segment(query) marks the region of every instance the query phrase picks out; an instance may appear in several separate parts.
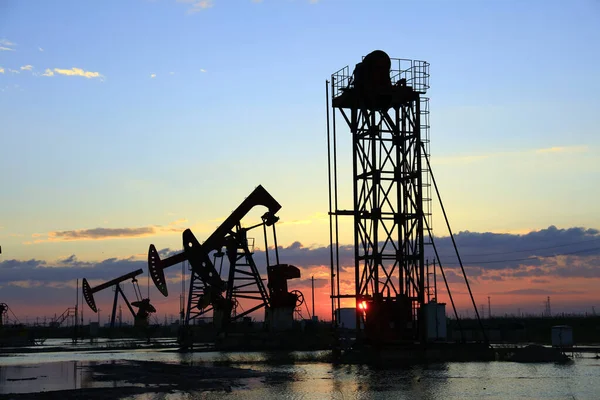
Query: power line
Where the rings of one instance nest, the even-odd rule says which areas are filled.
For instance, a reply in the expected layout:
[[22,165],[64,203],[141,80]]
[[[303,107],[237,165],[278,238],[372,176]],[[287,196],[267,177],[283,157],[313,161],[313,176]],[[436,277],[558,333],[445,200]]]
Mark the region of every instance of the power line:
[[569,246],[591,242],[600,241],[600,237],[595,239],[588,240],[582,241],[569,243],[550,246],[538,248],[528,249],[521,250],[507,251],[492,253],[480,253],[468,254],[464,255],[465,257],[476,256],[487,256],[505,254],[521,253],[523,252],[543,250],[561,247]]
[[[595,247],[593,248],[575,251],[559,254],[550,255],[546,256],[533,256],[525,258],[514,259],[510,259],[491,261],[466,261],[462,264],[489,264],[507,262],[511,262],[531,260],[535,260],[541,258],[547,258],[568,255],[583,253],[593,251],[600,250],[600,247]],[[454,262],[446,262],[445,265],[457,265],[460,263]]]

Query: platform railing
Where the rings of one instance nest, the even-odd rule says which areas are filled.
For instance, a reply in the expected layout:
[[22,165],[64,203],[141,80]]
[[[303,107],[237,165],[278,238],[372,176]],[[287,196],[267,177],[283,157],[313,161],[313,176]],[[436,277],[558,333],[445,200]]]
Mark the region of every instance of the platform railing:
[[[390,77],[392,85],[396,85],[403,81],[415,91],[421,94],[425,94],[429,88],[429,63],[425,61],[405,59],[392,58],[391,62]],[[352,77],[349,66],[345,67],[333,73],[331,77],[332,81],[332,98],[335,98],[342,94],[343,90],[347,89],[352,87]]]
[[347,88],[351,87],[350,82],[351,74],[350,76],[349,66],[347,66],[333,73],[331,77],[332,87],[332,98],[337,97],[342,94],[343,90],[347,89]]

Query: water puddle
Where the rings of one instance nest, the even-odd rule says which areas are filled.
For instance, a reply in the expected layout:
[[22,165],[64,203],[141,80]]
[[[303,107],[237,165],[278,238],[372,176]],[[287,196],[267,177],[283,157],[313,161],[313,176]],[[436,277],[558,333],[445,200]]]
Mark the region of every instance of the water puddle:
[[116,381],[108,382],[98,381],[94,380],[93,375],[89,367],[89,363],[76,361],[66,361],[64,362],[58,362],[28,365],[22,365],[0,366],[0,394],[17,393],[28,393],[87,388],[112,387],[119,387],[125,385],[125,382]]

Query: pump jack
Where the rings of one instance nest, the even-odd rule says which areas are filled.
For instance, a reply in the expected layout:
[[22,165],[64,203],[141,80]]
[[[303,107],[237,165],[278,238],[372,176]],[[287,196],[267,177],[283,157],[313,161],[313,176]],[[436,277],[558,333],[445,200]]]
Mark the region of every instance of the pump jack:
[[[213,310],[213,322],[218,332],[226,331],[230,323],[241,319],[251,313],[264,307],[266,325],[271,331],[289,328],[293,320],[293,313],[300,295],[287,291],[287,279],[300,278],[300,271],[296,266],[279,263],[275,223],[280,219],[274,214],[282,207],[260,184],[201,245],[189,228],[182,233],[184,252],[168,257],[162,261],[155,247],[151,243],[148,254],[148,264],[151,277],[157,288],[164,296],[168,296],[164,269],[187,260],[192,268],[185,325]],[[267,291],[252,255],[247,235],[248,231],[263,226],[267,259],[268,282]],[[268,210],[261,218],[262,222],[246,228],[241,226],[241,220],[253,208],[259,205],[265,206]],[[273,231],[276,264],[269,266],[269,253],[266,228],[271,226]],[[229,262],[229,269],[226,282],[215,268],[216,260],[226,255]],[[239,299],[245,299],[253,302],[253,306],[238,313],[235,308]]]
[[[144,272],[141,268],[137,270],[129,273],[105,283],[92,288],[84,277],[82,287],[83,291],[83,295],[89,307],[96,313],[97,309],[93,295],[97,292],[114,286],[115,292],[111,316],[110,329],[114,328],[119,294],[121,296],[134,318],[134,326],[139,327],[148,327],[148,319],[150,314],[157,311],[150,303],[149,299],[142,298],[141,292],[136,277]],[[130,303],[120,286],[120,283],[132,278],[132,282],[136,296],[137,301]],[[132,307],[138,307],[137,314]]]

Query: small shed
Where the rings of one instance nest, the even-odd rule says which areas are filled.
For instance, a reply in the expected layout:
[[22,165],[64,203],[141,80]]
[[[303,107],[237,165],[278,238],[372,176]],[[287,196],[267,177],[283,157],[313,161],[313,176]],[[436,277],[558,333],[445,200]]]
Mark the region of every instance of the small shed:
[[434,301],[424,305],[425,320],[426,326],[427,340],[434,341],[442,340],[443,341],[447,340],[447,326],[445,310],[445,303],[438,303]]
[[573,332],[572,327],[565,325],[552,326],[551,337],[551,342],[553,347],[558,347],[562,348],[567,347],[573,347]]
[[[356,307],[350,307],[348,308],[341,308],[336,310],[336,317],[340,328],[343,328],[352,330],[356,329]],[[359,327],[364,330],[364,324],[362,320]]]

